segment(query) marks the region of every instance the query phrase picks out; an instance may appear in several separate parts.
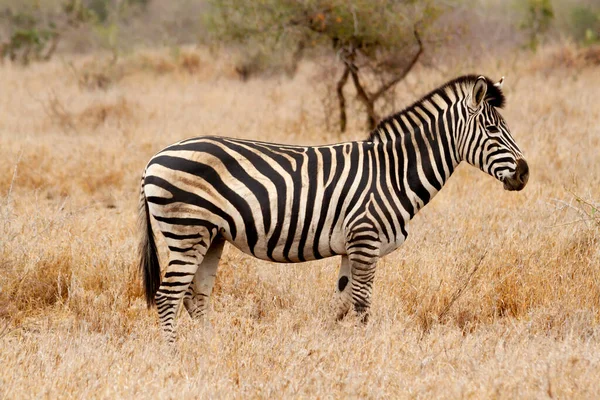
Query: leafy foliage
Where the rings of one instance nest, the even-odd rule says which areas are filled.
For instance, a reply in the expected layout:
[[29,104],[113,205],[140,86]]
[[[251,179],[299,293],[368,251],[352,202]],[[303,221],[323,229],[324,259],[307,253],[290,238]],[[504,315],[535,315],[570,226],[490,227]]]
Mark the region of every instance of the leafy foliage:
[[526,10],[524,19],[520,27],[527,33],[528,39],[528,47],[534,51],[538,48],[542,37],[548,30],[555,16],[551,0],[527,0],[525,3]]
[[600,41],[600,8],[594,9],[590,7],[577,6],[571,10],[571,28],[574,38],[578,41],[585,44],[592,44]]
[[25,65],[34,60],[48,60],[52,55],[56,49],[59,37],[59,33],[56,28],[55,24],[52,22],[46,24],[41,21],[32,14],[26,13],[17,13],[13,14],[8,11],[7,16],[12,29],[9,40],[0,44],[0,59],[10,58],[13,61],[17,61]]
[[[419,24],[419,28],[424,32],[440,13],[440,6],[434,6],[433,1],[355,0],[350,2],[341,0],[314,0],[296,1],[266,0],[251,2],[240,0],[211,0],[205,20],[212,35],[207,39],[224,43],[236,42],[245,45],[259,45],[264,51],[269,52],[297,50],[330,48],[337,51],[347,48],[351,48],[370,58],[381,58],[391,55],[383,52],[395,52],[404,50],[407,45],[414,43],[413,32],[415,24]],[[388,68],[393,68],[393,64],[388,64]]]
[[47,3],[37,1],[29,1],[23,2],[12,8],[6,8],[0,15],[0,22],[8,32],[8,40],[0,41],[0,59],[8,58],[25,65],[33,61],[44,61],[50,59],[57,47],[59,40],[66,33],[83,25],[92,28],[103,47],[108,48],[116,55],[119,27],[115,21],[125,15],[129,15],[138,10],[143,10],[147,5],[149,0],[126,0],[117,2],[110,0],[58,0]]

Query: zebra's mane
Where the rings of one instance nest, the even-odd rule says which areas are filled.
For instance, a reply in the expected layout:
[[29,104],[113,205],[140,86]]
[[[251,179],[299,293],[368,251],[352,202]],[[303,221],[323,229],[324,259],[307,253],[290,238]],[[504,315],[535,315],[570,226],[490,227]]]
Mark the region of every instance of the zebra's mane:
[[[392,120],[412,110],[416,107],[427,101],[438,94],[444,94],[446,89],[450,87],[455,87],[463,85],[474,85],[480,75],[475,75],[467,75],[456,78],[435,89],[423,97],[404,109],[387,117],[380,121],[376,127],[371,131],[367,140],[372,141],[380,138],[380,128]],[[495,86],[493,81],[486,76],[487,88],[485,100],[492,106],[499,108],[502,108],[505,104],[505,97],[502,91],[499,87]]]

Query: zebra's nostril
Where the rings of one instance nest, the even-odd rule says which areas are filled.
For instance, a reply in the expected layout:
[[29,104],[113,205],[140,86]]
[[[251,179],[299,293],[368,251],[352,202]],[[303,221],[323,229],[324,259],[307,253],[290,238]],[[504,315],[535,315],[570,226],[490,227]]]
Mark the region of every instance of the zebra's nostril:
[[526,184],[528,180],[529,176],[529,170],[527,162],[523,159],[518,159],[517,162],[517,167],[515,172],[515,176],[520,183]]

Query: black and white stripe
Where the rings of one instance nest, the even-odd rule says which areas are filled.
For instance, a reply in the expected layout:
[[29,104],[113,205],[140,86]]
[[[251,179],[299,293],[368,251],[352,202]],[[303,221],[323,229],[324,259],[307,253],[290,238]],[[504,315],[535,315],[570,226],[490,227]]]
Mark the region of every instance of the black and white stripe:
[[[401,245],[407,237],[407,223],[442,187],[460,162],[464,160],[500,180],[508,190],[521,190],[528,180],[528,167],[497,109],[505,102],[499,83],[494,85],[486,77],[465,76],[447,83],[408,108],[382,121],[366,140],[322,146],[303,147],[221,137],[199,137],[178,142],[164,149],[151,159],[142,177],[141,218],[143,235],[140,255],[148,305],[156,303],[162,327],[169,341],[174,341],[174,319],[181,300],[192,317],[200,317],[206,312],[224,242],[228,241],[243,251],[261,259],[277,262],[300,262],[338,255],[343,256],[337,286],[338,298],[338,317],[345,315],[352,306],[366,318],[370,304],[373,279],[378,259]],[[152,218],[169,247],[169,259],[162,282],[151,223]]]

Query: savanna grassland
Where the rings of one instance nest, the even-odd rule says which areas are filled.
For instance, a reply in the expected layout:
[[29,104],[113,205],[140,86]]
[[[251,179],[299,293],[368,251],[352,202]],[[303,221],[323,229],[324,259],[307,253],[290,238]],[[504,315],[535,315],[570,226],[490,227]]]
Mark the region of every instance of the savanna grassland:
[[499,182],[467,165],[461,165],[440,194],[412,220],[408,241],[396,252],[380,260],[375,282],[372,317],[366,327],[351,318],[335,323],[332,310],[339,258],[289,266],[258,261],[226,245],[207,322],[194,322],[185,314],[179,315],[177,352],[173,354],[162,342],[156,311],[146,309],[137,272],[137,214],[140,176],[149,157],[166,145],[186,137],[213,134],[298,144],[318,144],[366,138],[362,120],[352,121],[349,131],[341,137],[332,122],[327,130],[325,115],[336,111],[323,103],[315,64],[304,62],[294,78],[266,77],[240,82],[226,56],[217,58],[202,50],[188,49],[175,57],[164,50],[130,55],[113,65],[99,56],[79,56],[23,67],[8,63],[0,65],[0,398],[269,398],[292,397],[333,398],[598,398],[600,394],[600,222],[594,210],[600,200],[600,68],[568,46],[513,57],[431,70],[420,66],[395,91],[399,109],[449,79],[471,72],[506,78],[507,107],[502,111],[529,163],[532,175],[524,192],[505,192]]

